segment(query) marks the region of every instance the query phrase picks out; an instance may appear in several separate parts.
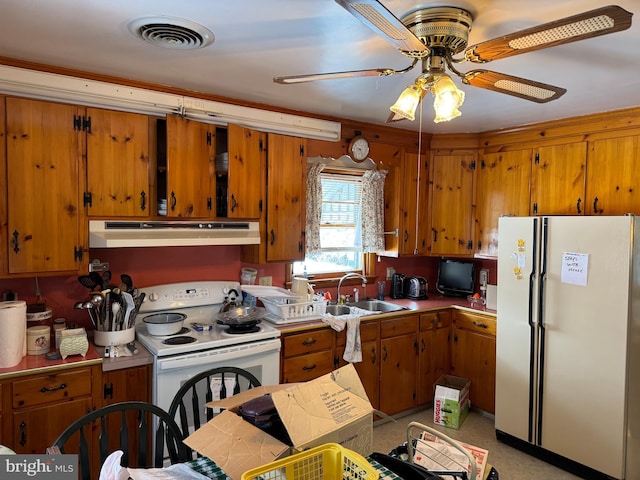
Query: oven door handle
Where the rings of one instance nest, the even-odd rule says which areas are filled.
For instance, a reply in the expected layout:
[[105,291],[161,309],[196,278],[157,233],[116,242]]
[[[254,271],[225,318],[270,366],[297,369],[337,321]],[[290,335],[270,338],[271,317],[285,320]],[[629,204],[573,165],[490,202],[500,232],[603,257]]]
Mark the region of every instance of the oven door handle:
[[279,338],[252,343],[226,347],[198,352],[193,352],[166,358],[162,357],[156,358],[156,368],[158,373],[165,371],[199,365],[214,363],[219,363],[223,364],[233,359],[244,358],[256,354],[272,351],[280,351],[281,347],[281,343]]

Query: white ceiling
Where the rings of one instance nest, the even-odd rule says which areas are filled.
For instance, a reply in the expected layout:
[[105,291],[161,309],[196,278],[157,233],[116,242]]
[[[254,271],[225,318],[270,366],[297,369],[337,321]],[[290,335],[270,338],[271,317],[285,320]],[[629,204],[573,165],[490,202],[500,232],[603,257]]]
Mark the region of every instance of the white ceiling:
[[[276,76],[376,68],[404,69],[411,62],[332,0],[3,0],[0,10],[0,56],[48,64],[177,87],[296,110],[381,124],[388,118],[389,108],[401,91],[419,75],[419,67],[403,75],[318,81],[295,85],[276,85],[271,79]],[[640,18],[635,15],[630,30],[495,61],[485,68],[566,88],[568,93],[556,101],[541,104],[457,83],[467,93],[461,116],[447,123],[434,124],[429,101],[423,111],[423,130],[439,133],[477,132],[640,105]],[[469,45],[609,4],[606,0],[452,0],[443,3],[429,0],[381,0],[398,18],[418,7],[429,5],[450,5],[468,9],[474,17]],[[126,27],[131,20],[147,15],[166,15],[184,18],[206,26],[215,34],[215,42],[207,47],[188,51],[155,47],[135,37]],[[632,13],[640,13],[640,0],[620,0],[616,3]],[[394,126],[418,130],[419,119],[414,122],[398,122]],[[464,71],[483,67],[459,64],[458,69]]]

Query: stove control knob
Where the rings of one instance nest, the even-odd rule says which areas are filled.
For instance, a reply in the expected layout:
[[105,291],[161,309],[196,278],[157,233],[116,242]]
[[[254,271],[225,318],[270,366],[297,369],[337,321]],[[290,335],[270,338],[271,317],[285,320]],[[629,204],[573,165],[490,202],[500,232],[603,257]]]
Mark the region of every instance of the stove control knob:
[[154,302],[156,301],[160,298],[158,294],[154,292],[151,292],[148,298],[149,301]]

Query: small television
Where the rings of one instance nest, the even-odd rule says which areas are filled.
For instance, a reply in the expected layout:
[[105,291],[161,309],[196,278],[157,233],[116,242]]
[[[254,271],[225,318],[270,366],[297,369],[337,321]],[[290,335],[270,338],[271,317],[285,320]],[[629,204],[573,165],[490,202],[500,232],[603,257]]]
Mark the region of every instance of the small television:
[[438,275],[436,287],[439,293],[448,296],[456,296],[465,297],[474,293],[475,281],[475,265],[472,261],[457,259],[449,259],[441,258],[439,262]]

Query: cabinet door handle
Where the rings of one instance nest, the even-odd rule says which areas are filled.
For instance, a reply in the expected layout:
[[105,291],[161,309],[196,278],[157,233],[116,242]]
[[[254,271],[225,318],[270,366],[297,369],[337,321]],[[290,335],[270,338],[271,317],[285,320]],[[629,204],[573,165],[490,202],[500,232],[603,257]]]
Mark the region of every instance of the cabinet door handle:
[[19,244],[19,232],[18,234],[17,230],[14,230],[12,237],[13,250],[16,254],[17,253],[20,251]]
[[386,361],[388,356],[388,354],[386,346],[384,346],[383,349],[383,361]]
[[275,233],[273,229],[272,229],[270,233],[271,237],[271,240],[270,245],[273,246],[275,242]]
[[437,239],[438,233],[436,229],[432,229],[433,235],[433,242],[437,242]]
[[409,234],[407,230],[405,230],[404,238],[405,244],[409,239]]
[[140,207],[143,212],[146,208],[146,195],[144,191],[143,190],[140,194]]
[[40,389],[41,393],[53,392],[56,391],[65,389],[68,386],[64,383],[63,383],[56,387],[43,387]]
[[486,329],[488,328],[487,324],[481,322],[473,321],[473,325],[480,328]]
[[171,201],[170,205],[171,211],[174,211],[176,207],[177,203],[177,199],[175,194],[172,190],[171,195]]
[[593,213],[596,214],[598,213],[598,209],[597,205],[599,200],[598,197],[596,197],[594,198],[593,207]]
[[317,365],[315,364],[308,366],[303,366],[302,369],[306,371],[309,371],[315,369]]
[[20,445],[24,447],[26,443],[26,426],[25,421],[21,422],[19,426],[20,432],[20,442],[19,440]]
[[581,198],[578,198],[577,203],[577,213],[580,214],[582,213],[581,209],[581,205],[582,201]]
[[235,212],[235,211],[237,207],[237,202],[234,195],[232,193],[231,198],[231,212]]
[[305,340],[301,343],[305,346],[310,346],[316,343],[318,341],[314,338],[310,338]]
[[375,365],[377,357],[376,352],[376,348],[374,347],[372,347],[371,352],[372,357],[371,362],[372,365]]

